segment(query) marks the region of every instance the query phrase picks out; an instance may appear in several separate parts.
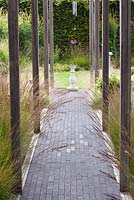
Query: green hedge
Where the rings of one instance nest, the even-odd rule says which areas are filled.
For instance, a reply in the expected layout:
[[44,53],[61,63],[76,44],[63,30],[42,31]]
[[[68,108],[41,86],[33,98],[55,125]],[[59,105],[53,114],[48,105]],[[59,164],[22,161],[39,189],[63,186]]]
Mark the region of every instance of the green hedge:
[[[110,92],[112,92],[119,89],[120,87],[120,82],[118,78],[116,76],[112,75],[111,77],[110,75],[109,82],[109,88]],[[102,91],[102,78],[99,78],[97,81],[96,85],[99,92],[101,93]]]
[[[72,14],[72,5],[71,0],[54,0],[54,34],[55,48],[59,49],[59,55],[56,56],[60,59],[71,55],[71,50],[70,39],[75,38],[78,42],[77,46],[76,44],[77,49],[81,49],[81,51],[84,51],[84,56],[88,50],[89,40],[89,33],[88,35],[89,27],[89,18],[88,5],[86,0],[78,0],[78,17],[74,17]],[[119,54],[119,1],[110,1],[110,51],[114,52],[114,57],[118,58]],[[20,31],[20,41],[21,45],[20,46],[22,51],[22,47],[26,53],[31,54],[29,44],[31,44],[31,23],[29,19],[29,22],[24,22],[25,25],[21,24]],[[21,13],[24,12],[31,17],[31,0],[20,0],[19,8]],[[132,52],[134,52],[134,2],[132,2]],[[41,50],[39,55],[42,55],[43,51],[42,49],[43,45],[43,26],[40,22],[39,32],[40,37],[39,41]],[[39,0],[39,11],[40,21],[42,22],[43,11],[42,4],[42,0]],[[0,0],[0,6],[5,12],[7,9],[7,0]],[[4,30],[3,25],[0,25],[0,32],[1,38],[7,36],[7,29]],[[102,19],[102,8],[100,3],[101,10],[100,19]],[[102,42],[102,37],[100,40],[100,47]],[[100,29],[100,37],[102,35]],[[42,63],[42,57],[41,60]]]
[[61,4],[57,5],[55,3],[54,8],[54,27],[55,33],[54,37],[55,45],[56,46],[61,49],[60,53],[60,57],[62,58],[66,55],[71,54],[71,49],[70,40],[73,38],[77,40],[77,46],[84,50],[88,48],[89,40],[89,33],[88,35],[89,29],[89,25],[88,27],[89,21],[88,22],[89,17],[89,13],[88,10],[84,5],[83,3],[79,3],[78,6],[78,15],[77,17],[73,16],[72,11],[72,5],[70,2],[64,1]]

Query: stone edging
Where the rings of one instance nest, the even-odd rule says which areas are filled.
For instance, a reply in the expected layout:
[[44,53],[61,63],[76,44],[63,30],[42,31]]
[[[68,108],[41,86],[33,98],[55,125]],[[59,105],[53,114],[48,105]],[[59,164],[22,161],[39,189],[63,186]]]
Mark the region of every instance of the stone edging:
[[[39,132],[39,134],[35,134],[33,135],[30,143],[29,146],[27,153],[25,157],[25,159],[22,166],[22,191],[25,185],[28,174],[30,167],[33,157],[36,147],[40,134]],[[46,108],[44,109],[43,110],[41,114],[41,131],[43,127],[43,118],[47,112],[48,109]],[[21,195],[18,195],[16,199],[17,200],[21,200]]]
[[[106,132],[102,132],[105,139],[104,140],[105,144],[109,149],[112,153],[113,149],[114,148],[110,148],[113,146],[112,143],[111,139],[107,133]],[[120,172],[119,174],[119,169],[116,167],[115,166],[113,162],[111,162],[114,172],[116,180],[117,180],[117,183],[121,182],[118,180],[120,180],[119,176]],[[121,195],[122,200],[133,200],[130,194],[131,193],[120,193]],[[97,115],[101,123],[102,126],[102,112],[100,110],[96,112]],[[108,140],[110,142],[111,146],[109,146],[107,142],[105,141]]]

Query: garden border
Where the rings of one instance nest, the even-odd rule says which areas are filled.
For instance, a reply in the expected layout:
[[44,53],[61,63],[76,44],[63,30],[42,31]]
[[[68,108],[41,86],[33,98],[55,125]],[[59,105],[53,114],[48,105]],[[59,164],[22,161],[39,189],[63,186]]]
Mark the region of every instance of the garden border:
[[[105,141],[104,142],[107,147],[110,151],[111,153],[112,151],[114,155],[115,153],[113,152],[113,148],[110,148],[114,146],[113,145],[112,141],[110,137],[107,133],[102,130],[102,133],[104,138],[107,138],[103,140]],[[112,165],[114,173],[116,179],[118,184],[120,184],[120,173],[119,169],[117,169],[112,161],[110,161]],[[122,200],[133,200],[130,193],[120,192]],[[96,111],[95,111],[99,120],[100,120],[101,128],[102,129],[102,111],[100,110]],[[111,147],[110,147],[106,141],[109,141],[111,145]]]
[[[41,133],[42,133],[43,125],[43,121],[44,117],[46,114],[48,110],[48,108],[44,108],[41,113],[41,128],[40,133],[36,134],[33,135],[31,141],[29,145],[28,150],[23,163],[22,168],[22,191],[23,191],[27,178],[28,174],[31,164],[35,151],[37,143]],[[20,194],[14,199],[18,200],[21,200],[21,195]]]

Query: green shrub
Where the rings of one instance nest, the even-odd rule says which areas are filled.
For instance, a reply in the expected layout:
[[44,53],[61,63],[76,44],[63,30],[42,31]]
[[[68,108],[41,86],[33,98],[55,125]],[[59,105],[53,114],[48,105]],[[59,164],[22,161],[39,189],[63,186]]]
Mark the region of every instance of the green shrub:
[[10,120],[9,113],[9,98],[8,91],[7,76],[0,75],[0,111],[1,109],[0,116],[0,199],[3,200],[8,200],[10,196],[12,185],[15,179],[13,172],[12,165],[10,157],[10,136],[9,131],[10,127],[9,120]]
[[0,136],[0,199],[3,200],[8,200],[10,199],[11,191],[13,185],[15,180],[15,176],[13,174],[13,169],[11,160],[10,155],[10,140],[8,139],[9,135],[6,135],[6,137],[3,137],[1,134]]
[[20,53],[26,56],[31,58],[32,54],[32,30],[30,20],[25,20],[24,22],[24,20],[20,23],[19,28],[19,39]]
[[54,52],[54,63],[59,63],[60,59],[60,48],[59,50],[58,46],[56,46]]
[[110,34],[110,50],[113,54],[115,57],[119,55],[119,22],[116,17],[114,17],[110,15],[110,19],[109,17],[110,21],[109,20],[110,28],[110,32],[109,30]]
[[39,26],[38,24],[39,28],[39,46],[40,48],[44,46],[44,35],[43,37],[44,32],[44,30],[43,26],[44,28],[43,23],[43,19],[42,17],[39,21]]
[[8,28],[7,19],[7,15],[0,15],[0,41],[4,39],[7,39],[8,33]]
[[120,86],[120,82],[118,78],[116,76],[112,76],[111,75],[109,84],[110,86],[110,90],[118,90]]
[[[117,59],[119,55],[119,42],[120,44],[119,40],[120,42],[119,37],[119,20],[117,16],[115,15],[110,15],[109,20],[109,44],[110,50],[113,54],[113,57]],[[102,26],[100,26],[100,37],[102,41]]]
[[[109,90],[111,91],[118,90],[120,86],[120,82],[118,78],[115,76],[111,76],[109,80]],[[97,81],[96,85],[99,92],[102,92],[102,78],[99,78]]]
[[4,40],[0,42],[0,73],[3,74],[4,72],[4,74],[8,72],[8,63],[9,59],[8,48],[8,44],[7,40]]
[[39,62],[41,66],[44,64],[44,47],[40,47],[39,52]]
[[[19,36],[20,54],[20,60],[21,66],[27,66],[27,63],[30,64],[32,59],[32,30],[31,19],[31,15],[29,16],[26,14],[21,14],[20,17],[19,32]],[[44,49],[43,32],[43,24],[42,20],[40,21],[39,22],[39,60],[41,66],[44,62]]]
[[69,58],[63,59],[65,60],[60,60],[60,63],[64,65],[69,64],[67,65],[73,64],[77,65],[76,71],[83,70],[89,70],[89,57],[87,56],[81,55],[80,56],[78,52],[77,55],[78,56],[73,56]]
[[8,53],[9,52],[5,51],[5,49],[1,49],[0,47],[0,61],[6,64],[8,64]]
[[54,66],[54,70],[57,72],[70,71],[69,65],[67,64],[62,64],[56,63]]
[[76,56],[78,57],[68,58],[67,60],[67,58],[64,60],[60,60],[60,63],[55,63],[55,71],[59,72],[62,71],[70,71],[70,69],[69,65],[74,64],[77,66],[76,71],[85,70],[89,70],[89,60],[88,56]]
[[101,94],[97,92],[93,92],[91,96],[91,98],[89,103],[92,109],[97,110],[102,110],[102,95]]
[[[5,44],[1,43],[0,46],[0,62],[2,62],[6,64],[7,65],[8,65],[9,57],[8,52],[7,43],[3,43]],[[5,45],[5,46],[4,47],[4,45]]]
[[98,78],[96,82],[96,86],[99,92],[102,92],[102,78]]
[[[9,154],[9,146],[8,142],[10,141],[6,140],[8,141],[4,141],[0,136],[0,140],[1,138],[2,140],[0,143],[1,148],[0,149],[1,153],[0,151],[0,199],[3,200],[8,200],[10,199],[11,191],[13,184],[15,180],[15,176],[13,174],[13,170]],[[2,148],[3,146],[3,150]],[[2,160],[3,159],[5,160]]]
[[8,67],[5,63],[1,62],[0,63],[0,74],[7,74],[8,72]]
[[74,57],[72,60],[75,65],[78,65],[76,66],[80,69],[89,70],[89,57],[87,56],[76,56],[78,57]]
[[32,62],[30,58],[22,54],[20,56],[20,61],[19,59],[20,65],[21,68],[26,67],[28,67],[32,65]]

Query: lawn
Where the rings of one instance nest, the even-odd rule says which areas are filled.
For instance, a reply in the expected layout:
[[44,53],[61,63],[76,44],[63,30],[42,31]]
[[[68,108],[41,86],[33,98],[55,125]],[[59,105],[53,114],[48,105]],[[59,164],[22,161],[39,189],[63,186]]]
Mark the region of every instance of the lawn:
[[[69,86],[69,82],[70,72],[55,72],[54,77],[55,75],[55,87],[58,88],[68,88]],[[90,78],[90,72],[88,71],[79,71],[75,73],[77,81],[76,85],[80,88],[89,88]],[[29,80],[32,79],[32,72],[31,68],[24,68],[26,69],[22,69],[20,73],[20,76],[22,80],[29,79]],[[43,84],[44,80],[44,71],[42,67],[40,69],[40,84]]]
[[[76,85],[79,87],[77,88],[87,88],[85,89],[89,88],[90,78],[90,72],[88,71],[79,71],[75,73],[77,82],[76,81]],[[69,82],[70,72],[55,72],[55,87],[58,88],[68,88],[69,86]]]
[[[90,83],[90,71],[76,71],[75,75],[76,75],[77,82],[76,84],[80,89],[84,88],[86,89],[90,87],[89,85]],[[68,88],[69,86],[69,80],[70,72],[55,72],[55,87],[58,88]],[[119,69],[113,69],[112,67],[111,71],[111,75],[117,76],[119,78],[120,73]],[[102,70],[100,70],[100,75],[102,78]]]
[[[77,84],[78,88],[82,89],[83,88],[87,89],[91,86],[89,86],[90,82],[90,71],[77,71],[75,72],[77,83],[76,81],[76,86]],[[69,82],[70,72],[55,72],[54,77],[55,75],[55,88],[68,88],[69,86]],[[21,79],[23,80],[28,79],[32,79],[32,67],[27,68],[21,69],[20,74]],[[40,68],[40,83],[43,84],[44,80],[44,70],[41,66]],[[119,77],[119,69],[112,69],[111,74],[115,75],[115,76]],[[100,76],[102,76],[101,73],[102,75],[102,70],[100,70]]]

